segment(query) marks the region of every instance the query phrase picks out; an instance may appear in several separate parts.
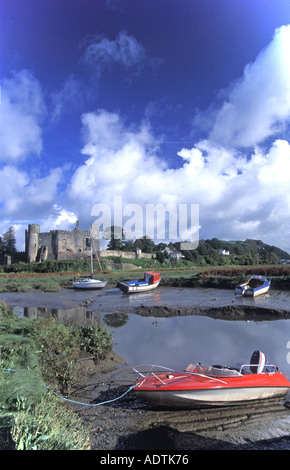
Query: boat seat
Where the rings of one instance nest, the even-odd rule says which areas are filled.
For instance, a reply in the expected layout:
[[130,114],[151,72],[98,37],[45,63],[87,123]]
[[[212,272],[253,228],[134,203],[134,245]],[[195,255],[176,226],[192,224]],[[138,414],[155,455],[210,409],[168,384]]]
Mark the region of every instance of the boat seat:
[[226,365],[227,366],[218,365],[214,365],[211,367],[218,369],[223,369],[228,370],[232,371],[231,370],[239,372],[240,369],[232,366]]

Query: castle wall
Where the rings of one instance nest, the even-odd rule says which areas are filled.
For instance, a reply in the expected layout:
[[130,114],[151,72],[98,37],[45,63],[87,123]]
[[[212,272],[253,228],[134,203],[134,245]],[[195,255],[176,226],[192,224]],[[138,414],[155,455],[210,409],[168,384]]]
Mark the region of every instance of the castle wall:
[[[26,254],[27,262],[51,260],[62,260],[83,259],[89,257],[91,253],[90,240],[90,231],[81,231],[77,229],[71,231],[57,230],[53,230],[49,232],[40,232],[40,226],[36,224],[31,224],[26,231],[25,237],[26,245]],[[99,240],[93,240],[93,253],[100,250],[100,246]]]
[[38,257],[40,261],[44,261],[48,259],[56,259],[55,256],[55,250],[53,249],[52,232],[43,232],[39,234],[39,250]]
[[[53,242],[56,255],[56,259],[60,260],[71,259],[76,259],[89,257],[91,252],[90,241],[90,231],[83,231],[75,230],[71,232],[63,231],[55,231],[55,236]],[[94,240],[94,242],[94,247],[96,244]]]
[[141,258],[145,258],[149,259],[156,258],[156,254],[154,253],[142,253],[141,249],[140,249],[136,252],[129,252],[117,250],[102,250],[100,253],[100,257],[104,258],[112,256],[116,256],[122,258],[132,259]]

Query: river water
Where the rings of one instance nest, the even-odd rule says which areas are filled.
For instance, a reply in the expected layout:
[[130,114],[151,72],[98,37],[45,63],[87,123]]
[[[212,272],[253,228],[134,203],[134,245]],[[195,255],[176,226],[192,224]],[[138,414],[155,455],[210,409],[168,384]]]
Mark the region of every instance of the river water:
[[79,324],[92,323],[101,317],[111,329],[114,339],[114,351],[132,365],[147,364],[154,364],[182,370],[189,362],[201,362],[208,365],[217,364],[237,366],[242,363],[249,363],[252,352],[258,348],[266,354],[267,362],[277,364],[280,370],[290,379],[290,319],[275,319],[274,315],[267,320],[259,321],[255,319],[241,320],[215,319],[206,315],[193,315],[159,318],[139,316],[132,312],[139,306],[170,306],[208,308],[215,307],[220,308],[231,305],[247,305],[276,309],[290,310],[290,292],[272,290],[267,294],[256,299],[250,298],[235,297],[232,290],[195,288],[174,288],[160,287],[155,291],[142,294],[124,295],[118,289],[109,287],[99,291],[82,292],[69,289],[62,289],[56,293],[47,293],[36,290],[25,293],[0,293],[0,299],[13,306],[15,314],[32,318],[39,316],[54,316],[61,322],[71,321]]

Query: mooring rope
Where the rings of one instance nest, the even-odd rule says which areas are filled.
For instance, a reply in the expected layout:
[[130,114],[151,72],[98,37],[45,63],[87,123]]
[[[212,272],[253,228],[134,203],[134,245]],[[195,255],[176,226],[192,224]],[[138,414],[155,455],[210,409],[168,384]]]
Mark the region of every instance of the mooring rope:
[[[58,394],[53,390],[50,389],[47,385],[43,384],[43,386],[56,396],[61,399],[65,401],[84,406],[89,406],[93,407],[107,404],[118,400],[122,398],[123,397],[135,387],[135,385],[130,386],[128,390],[127,390],[121,395],[113,399],[104,401],[99,403],[92,403],[94,404],[75,401],[64,397]],[[15,369],[8,369],[4,368],[3,371],[12,372],[17,372],[17,370]]]
[[76,401],[72,400],[66,398],[61,396],[54,391],[49,389],[50,388],[45,385],[43,386],[45,387],[49,390],[56,396],[61,399],[75,404],[86,406],[91,406],[91,407],[103,405],[116,401],[122,398],[123,397],[130,391],[135,387],[133,386],[129,387],[129,389],[121,395],[113,399],[98,403],[93,404],[81,402]]

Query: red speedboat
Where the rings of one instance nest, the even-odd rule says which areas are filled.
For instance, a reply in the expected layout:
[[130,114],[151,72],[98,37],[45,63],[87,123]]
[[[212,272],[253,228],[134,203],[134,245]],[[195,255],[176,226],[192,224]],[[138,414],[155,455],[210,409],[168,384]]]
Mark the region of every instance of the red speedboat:
[[155,372],[151,369],[146,375],[141,374],[134,387],[137,396],[147,401],[155,406],[168,407],[190,408],[210,406],[222,406],[242,404],[251,401],[285,397],[290,387],[290,383],[284,375],[273,365],[265,364],[265,355],[259,351],[254,351],[249,365],[244,364],[238,369],[229,367],[215,366],[189,365],[184,371],[178,372],[170,370]]

